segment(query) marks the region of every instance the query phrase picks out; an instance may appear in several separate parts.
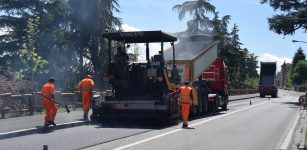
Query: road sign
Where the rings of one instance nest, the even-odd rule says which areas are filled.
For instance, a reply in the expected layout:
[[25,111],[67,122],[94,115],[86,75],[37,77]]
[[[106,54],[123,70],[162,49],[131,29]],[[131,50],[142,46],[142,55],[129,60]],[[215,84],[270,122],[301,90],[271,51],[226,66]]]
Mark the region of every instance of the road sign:
[[304,105],[307,105],[307,96],[301,96],[300,98],[300,102]]

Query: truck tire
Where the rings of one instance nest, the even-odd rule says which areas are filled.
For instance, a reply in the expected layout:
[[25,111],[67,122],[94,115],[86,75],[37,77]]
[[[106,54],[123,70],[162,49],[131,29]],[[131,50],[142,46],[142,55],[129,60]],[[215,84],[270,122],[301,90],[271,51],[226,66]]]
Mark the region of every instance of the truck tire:
[[227,105],[226,102],[223,106],[222,104],[222,109],[223,111],[227,111]]
[[211,112],[214,116],[218,111],[218,101],[217,103],[218,99],[219,98],[215,98],[215,99],[214,103],[212,103],[208,104],[208,110],[210,114]]
[[197,115],[199,116],[203,114],[204,110],[203,106],[202,101],[199,101],[199,103],[197,109]]
[[223,97],[222,98],[223,102],[222,109],[223,111],[227,111],[228,99],[228,95],[227,95]]
[[264,98],[265,96],[265,95],[260,93],[260,98]]

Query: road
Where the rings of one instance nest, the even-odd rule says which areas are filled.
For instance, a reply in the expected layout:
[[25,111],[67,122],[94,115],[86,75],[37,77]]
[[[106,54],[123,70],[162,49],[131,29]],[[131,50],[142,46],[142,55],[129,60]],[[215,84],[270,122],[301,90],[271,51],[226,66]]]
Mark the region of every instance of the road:
[[63,150],[76,149],[155,149],[163,149],[167,150],[174,149],[201,149],[220,150],[224,149],[245,150],[272,150],[287,146],[287,141],[291,140],[287,138],[292,125],[299,113],[299,107],[297,104],[298,97],[289,94],[281,90],[278,98],[273,99],[271,98],[254,98],[230,102],[228,111],[221,111],[218,115],[212,116],[207,116],[192,120],[188,123],[195,129],[181,129],[181,125],[166,127],[153,127],[145,123],[139,124],[116,124],[112,123],[104,124],[93,124],[89,122],[89,124],[82,126],[56,130],[49,129],[41,133],[0,140],[0,149],[6,149],[15,150],[24,149],[41,150],[44,145],[48,145],[49,149]]

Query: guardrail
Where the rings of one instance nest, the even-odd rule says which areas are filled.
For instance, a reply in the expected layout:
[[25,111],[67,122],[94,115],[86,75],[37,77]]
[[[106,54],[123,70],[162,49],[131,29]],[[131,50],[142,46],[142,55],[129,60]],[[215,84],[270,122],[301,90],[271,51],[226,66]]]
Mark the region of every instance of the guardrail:
[[258,89],[230,89],[229,92],[230,97],[231,96],[240,95],[253,94],[258,93]]
[[[22,115],[33,115],[35,111],[36,112],[42,112],[44,108],[42,103],[41,96],[37,94],[20,94],[6,93],[2,93],[4,94],[0,94],[0,113],[1,115],[0,119],[4,119],[8,113],[13,114],[14,118]],[[80,92],[79,91],[71,92],[64,92],[56,91],[55,94],[55,98],[57,102],[66,104],[73,110],[77,109],[82,107],[81,96]],[[258,89],[233,89],[229,90],[229,96],[240,95],[251,94],[258,93]],[[95,94],[105,95],[106,93],[105,91],[101,92],[95,92]]]
[[[10,113],[17,117],[22,115],[26,113],[25,115],[33,115],[35,111],[36,112],[42,112],[43,108],[42,99],[41,101],[41,96],[37,94],[22,94],[2,93],[4,94],[0,94],[0,109],[1,119],[2,119],[6,118],[6,114]],[[62,93],[58,91],[56,92],[55,93],[55,99],[60,103],[64,103],[66,104],[73,110],[82,106],[81,103],[81,96],[80,92],[66,93]]]

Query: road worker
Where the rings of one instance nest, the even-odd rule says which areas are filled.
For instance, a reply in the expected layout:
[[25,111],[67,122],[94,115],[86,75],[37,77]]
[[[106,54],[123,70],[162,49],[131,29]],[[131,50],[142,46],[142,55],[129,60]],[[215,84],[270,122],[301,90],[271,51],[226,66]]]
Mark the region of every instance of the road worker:
[[50,78],[46,84],[44,84],[41,90],[41,94],[43,95],[42,100],[43,98],[43,105],[46,111],[45,114],[45,121],[44,126],[54,125],[55,126],[54,120],[57,112],[57,108],[58,108],[54,101],[53,101],[55,97],[54,94],[54,86],[55,80],[54,78]]
[[116,54],[114,56],[114,60],[116,64],[124,64],[128,63],[129,59],[129,57],[125,51],[120,47],[118,47],[117,50]]
[[80,81],[78,85],[78,89],[82,94],[82,103],[84,115],[83,116],[84,119],[88,119],[88,113],[91,105],[91,101],[93,89],[94,87],[94,83],[91,76],[90,75],[86,75],[84,79]]
[[172,96],[176,94],[180,94],[181,113],[183,122],[182,128],[188,128],[188,118],[190,110],[190,108],[192,104],[193,96],[192,89],[193,88],[189,87],[189,82],[187,81],[185,81],[184,85],[180,87],[177,91],[170,93],[171,97]]

